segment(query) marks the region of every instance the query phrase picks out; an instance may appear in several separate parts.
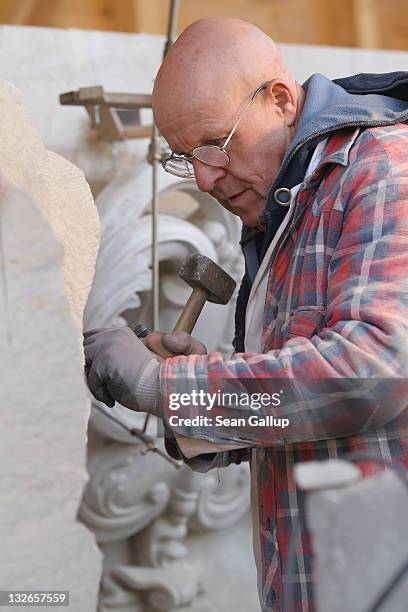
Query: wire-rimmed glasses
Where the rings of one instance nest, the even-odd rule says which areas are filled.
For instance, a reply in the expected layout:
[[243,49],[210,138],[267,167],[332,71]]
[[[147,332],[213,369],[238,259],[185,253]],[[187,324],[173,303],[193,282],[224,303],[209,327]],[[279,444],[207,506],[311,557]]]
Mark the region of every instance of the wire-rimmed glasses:
[[169,157],[162,161],[162,165],[165,171],[181,178],[194,178],[194,169],[192,161],[194,158],[210,166],[217,167],[224,167],[228,165],[230,161],[230,156],[225,150],[237,128],[247,111],[252,102],[258,93],[266,88],[267,84],[263,83],[252,95],[224,143],[222,147],[214,144],[202,145],[194,148],[191,155],[185,154],[178,154],[174,153]]

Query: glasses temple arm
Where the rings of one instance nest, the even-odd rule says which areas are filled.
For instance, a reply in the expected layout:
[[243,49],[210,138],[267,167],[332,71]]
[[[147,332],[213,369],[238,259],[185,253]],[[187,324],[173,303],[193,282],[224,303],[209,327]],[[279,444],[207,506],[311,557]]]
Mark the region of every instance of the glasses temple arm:
[[243,118],[246,113],[247,110],[255,98],[258,93],[262,90],[266,88],[267,83],[265,83],[259,87],[254,93],[248,102],[233,128],[228,137],[222,148],[223,151],[228,144],[235,132],[239,124]]
[[239,124],[243,118],[246,113],[247,110],[252,102],[254,98],[252,97],[248,102],[233,128],[228,137],[226,141],[222,147],[222,150],[224,150],[226,146],[227,146],[235,132]]

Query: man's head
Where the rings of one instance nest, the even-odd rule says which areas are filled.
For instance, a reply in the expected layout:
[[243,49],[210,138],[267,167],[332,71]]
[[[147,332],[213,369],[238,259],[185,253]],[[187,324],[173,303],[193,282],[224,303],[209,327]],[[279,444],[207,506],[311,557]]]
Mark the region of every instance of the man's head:
[[[230,18],[209,18],[194,23],[185,30],[170,49],[157,75],[153,93],[153,111],[156,124],[173,152],[191,155],[195,148],[204,144],[218,144],[221,148],[240,116],[244,114],[226,149],[231,161],[225,166],[215,167],[193,158],[194,171],[198,188],[213,195],[224,207],[240,217],[245,225],[257,227],[260,214],[264,209],[269,188],[280,166],[288,146],[294,135],[303,100],[302,91],[286,68],[281,55],[274,42],[260,30],[247,22]],[[262,84],[266,87],[260,90],[248,106],[249,100]]]

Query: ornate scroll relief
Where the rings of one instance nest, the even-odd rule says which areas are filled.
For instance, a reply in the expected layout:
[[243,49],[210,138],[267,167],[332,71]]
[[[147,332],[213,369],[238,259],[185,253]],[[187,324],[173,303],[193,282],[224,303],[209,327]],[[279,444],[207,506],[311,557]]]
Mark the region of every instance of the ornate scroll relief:
[[120,540],[131,536],[145,527],[156,517],[160,515],[168,503],[170,496],[169,486],[164,482],[157,481],[156,476],[159,471],[158,458],[149,456],[149,470],[143,469],[147,467],[147,462],[140,455],[139,449],[132,446],[119,443],[112,443],[107,446],[94,450],[90,455],[88,468],[92,476],[84,494],[80,510],[80,517],[95,533],[98,543],[105,543]]
[[[96,200],[100,216],[102,237],[93,285],[85,312],[84,325],[85,329],[115,324],[125,324],[125,320],[118,317],[126,310],[139,308],[143,302],[142,292],[150,292],[151,230],[150,215],[145,214],[150,204],[151,168],[145,164],[140,166],[134,174],[115,178],[101,193]],[[159,256],[162,263],[166,262],[176,266],[190,253],[199,251],[213,258],[218,258],[214,246],[199,228],[190,223],[162,213],[159,220]],[[164,182],[171,185],[175,178],[165,174]]]
[[[209,472],[201,484],[195,512],[188,523],[191,530],[199,532],[206,530],[223,529],[231,525],[245,514],[249,506],[248,483],[248,467],[246,463],[239,465],[232,465],[223,471],[222,482],[219,482],[216,471]],[[200,476],[195,473],[194,477]]]
[[[83,497],[80,513],[82,520],[93,529],[105,553],[106,570],[102,581],[101,610],[128,610],[172,610],[181,605],[189,605],[201,590],[197,572],[186,568],[182,559],[187,553],[185,538],[191,525],[202,528],[222,528],[236,521],[247,511],[249,504],[249,481],[247,468],[243,466],[228,468],[227,489],[216,486],[213,475],[195,474],[185,465],[174,483],[175,470],[151,453],[144,457],[139,442],[93,407],[90,426],[89,465],[90,480]],[[130,175],[118,175],[99,196],[96,201],[100,216],[102,236],[94,281],[84,316],[85,329],[143,322],[149,325],[150,300],[151,222],[149,211],[150,202],[151,168],[143,163]],[[161,195],[166,203],[161,209],[159,220],[160,300],[160,328],[166,331],[171,329],[191,290],[178,278],[177,271],[184,258],[191,253],[200,252],[217,262],[238,280],[242,274],[241,257],[238,248],[240,224],[206,194],[198,193],[193,181],[181,181],[161,172]],[[200,318],[196,335],[211,349],[231,353],[232,326],[234,302],[226,307],[207,304]],[[109,412],[131,427],[141,427],[145,417],[117,405]],[[169,213],[179,192],[192,198],[192,211],[183,218]],[[148,433],[155,435],[155,423],[151,422]],[[218,326],[214,334],[214,318]]]
[[[180,193],[189,195],[198,204],[198,212],[192,217],[192,221],[212,243],[216,252],[214,260],[230,274],[239,284],[244,272],[244,263],[239,244],[241,229],[241,224],[237,218],[223,208],[211,197],[204,193],[198,191],[194,181],[185,180],[169,186],[164,191],[164,195]],[[238,286],[228,305],[224,307],[208,303],[196,325],[194,335],[201,339],[210,351],[218,350],[229,356],[232,350],[232,339],[234,335],[234,321],[235,305],[238,290]],[[185,302],[187,295],[183,295],[183,301],[177,301],[177,307],[181,309]],[[212,325],[207,325],[210,320]]]

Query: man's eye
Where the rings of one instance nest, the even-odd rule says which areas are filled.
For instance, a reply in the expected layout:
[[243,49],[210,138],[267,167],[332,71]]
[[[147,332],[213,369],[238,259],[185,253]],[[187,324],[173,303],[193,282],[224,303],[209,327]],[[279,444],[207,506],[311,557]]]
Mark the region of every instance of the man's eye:
[[214,145],[220,147],[221,147],[224,142],[226,138],[225,136],[225,138],[217,139],[206,141],[206,143],[204,144],[210,145]]

